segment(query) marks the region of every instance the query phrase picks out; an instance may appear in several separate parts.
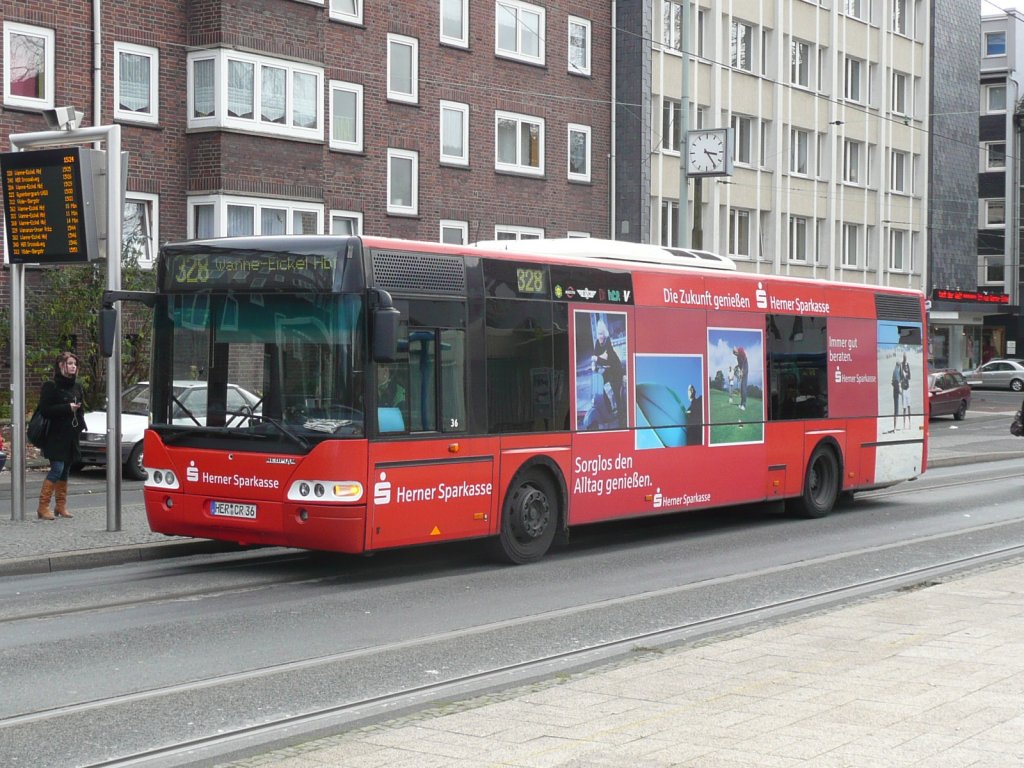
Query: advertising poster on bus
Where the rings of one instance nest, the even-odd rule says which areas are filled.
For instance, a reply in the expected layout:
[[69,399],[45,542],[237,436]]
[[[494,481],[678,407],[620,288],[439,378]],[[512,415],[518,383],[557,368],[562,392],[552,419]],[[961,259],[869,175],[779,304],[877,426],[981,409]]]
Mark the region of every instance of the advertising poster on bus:
[[635,358],[635,415],[636,433],[635,446],[637,450],[702,445],[704,435],[704,388],[703,359],[698,355],[637,354]]
[[710,426],[710,445],[763,443],[765,410],[764,401],[763,337],[761,330],[736,328],[708,328],[708,381]]
[[628,394],[627,385],[629,356],[626,314],[621,312],[575,311],[574,315],[575,333],[576,402],[575,407],[577,429],[587,431],[625,429],[628,425]]
[[920,376],[924,368],[922,336],[922,324],[910,322],[878,321],[877,337],[878,341],[877,354],[878,373],[877,402],[878,406],[877,437],[880,445],[875,477],[876,483],[901,478],[920,470],[921,450],[924,428],[924,398],[927,393]]

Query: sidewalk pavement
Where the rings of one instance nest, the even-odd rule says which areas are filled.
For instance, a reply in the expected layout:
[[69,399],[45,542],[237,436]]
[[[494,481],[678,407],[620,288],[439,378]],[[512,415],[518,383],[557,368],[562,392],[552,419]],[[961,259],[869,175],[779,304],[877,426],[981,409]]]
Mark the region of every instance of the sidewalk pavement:
[[[476,768],[486,766],[593,768],[758,768],[762,766],[996,768],[1024,764],[1024,560],[945,579],[916,590],[896,592],[697,644],[657,652],[641,651],[623,662],[429,709],[404,717],[230,763],[235,768],[378,768]],[[116,563],[223,549],[223,544],[161,536],[149,532],[141,504],[123,507],[121,532],[106,532],[106,509],[101,497],[92,505],[78,495],[73,520],[0,522],[0,576]],[[989,415],[993,429],[969,434],[954,422],[936,421],[931,424],[930,467],[1024,457],[1024,441],[1009,435],[1006,414]],[[0,487],[9,499],[10,471],[0,472]]]

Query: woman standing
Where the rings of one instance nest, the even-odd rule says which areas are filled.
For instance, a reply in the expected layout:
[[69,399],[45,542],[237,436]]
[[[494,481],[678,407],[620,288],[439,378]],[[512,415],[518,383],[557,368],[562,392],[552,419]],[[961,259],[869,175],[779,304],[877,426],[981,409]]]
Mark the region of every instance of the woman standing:
[[80,461],[80,435],[86,428],[83,409],[83,388],[77,383],[78,359],[72,352],[62,352],[55,362],[54,380],[43,383],[38,410],[51,422],[41,452],[50,462],[50,469],[44,481],[40,494],[37,514],[40,519],[54,520],[55,516],[50,510],[50,499],[55,496],[56,500],[55,509],[57,516],[67,518],[74,517],[66,509],[68,477],[72,465]]

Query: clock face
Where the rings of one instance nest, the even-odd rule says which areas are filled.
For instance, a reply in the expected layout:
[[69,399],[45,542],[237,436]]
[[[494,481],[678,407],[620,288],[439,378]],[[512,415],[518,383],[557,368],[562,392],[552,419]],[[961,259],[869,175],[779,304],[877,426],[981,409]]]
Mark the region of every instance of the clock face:
[[688,172],[698,174],[722,172],[726,165],[726,145],[724,133],[720,131],[704,131],[689,134],[687,168]]

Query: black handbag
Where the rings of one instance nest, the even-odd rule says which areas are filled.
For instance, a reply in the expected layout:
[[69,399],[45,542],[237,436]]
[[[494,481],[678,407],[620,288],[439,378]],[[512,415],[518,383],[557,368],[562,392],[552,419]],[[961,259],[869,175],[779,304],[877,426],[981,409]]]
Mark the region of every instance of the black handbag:
[[33,414],[27,426],[27,437],[30,443],[37,448],[44,448],[50,427],[50,422],[48,418],[41,414],[38,408]]
[[1010,426],[1010,431],[1013,436],[1024,436],[1024,422],[1022,422],[1022,412],[1019,410],[1016,414],[1014,419]]

